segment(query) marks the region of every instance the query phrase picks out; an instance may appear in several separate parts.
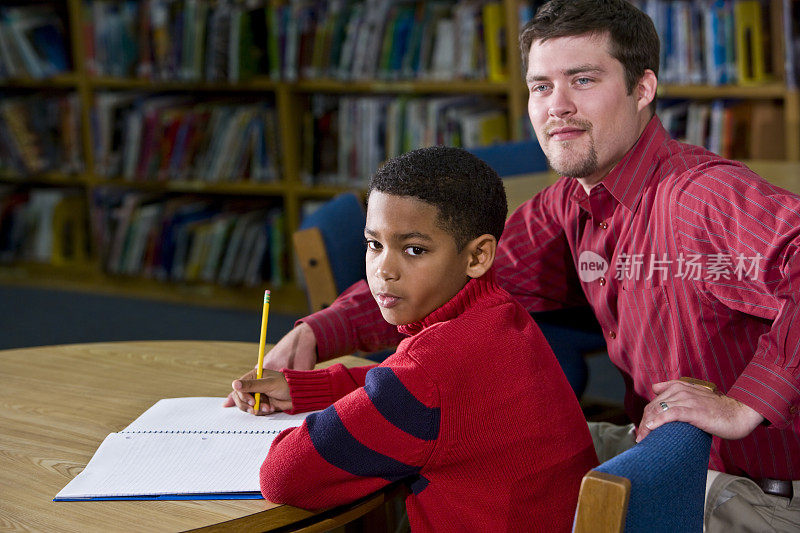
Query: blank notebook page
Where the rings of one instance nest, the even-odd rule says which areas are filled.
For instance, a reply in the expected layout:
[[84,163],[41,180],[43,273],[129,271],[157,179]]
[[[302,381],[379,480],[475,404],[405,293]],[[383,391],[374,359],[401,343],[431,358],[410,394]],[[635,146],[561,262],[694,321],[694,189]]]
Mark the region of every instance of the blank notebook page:
[[203,432],[212,433],[279,432],[286,428],[300,426],[307,413],[296,415],[290,415],[280,412],[265,416],[253,416],[234,407],[227,408],[222,406],[224,399],[213,397],[166,398],[158,401],[121,432],[157,432],[190,433]]
[[222,408],[223,398],[173,398],[159,401],[121,432],[109,434],[95,453],[86,468],[57,495],[56,499],[85,499],[109,497],[236,493],[241,492],[259,492],[259,470],[273,440],[282,429],[299,426],[309,413],[290,415],[282,413],[257,417],[232,408]]

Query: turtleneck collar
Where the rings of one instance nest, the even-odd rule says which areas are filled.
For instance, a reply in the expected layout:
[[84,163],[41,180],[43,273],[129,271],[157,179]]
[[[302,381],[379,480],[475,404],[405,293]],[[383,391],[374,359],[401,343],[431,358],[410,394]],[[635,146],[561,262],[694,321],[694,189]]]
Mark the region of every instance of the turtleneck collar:
[[412,336],[417,334],[426,328],[437,323],[448,321],[458,316],[473,306],[477,301],[485,299],[487,295],[497,292],[501,288],[497,285],[494,268],[492,268],[481,277],[470,279],[462,289],[450,300],[419,321],[397,326],[398,330],[404,334]]

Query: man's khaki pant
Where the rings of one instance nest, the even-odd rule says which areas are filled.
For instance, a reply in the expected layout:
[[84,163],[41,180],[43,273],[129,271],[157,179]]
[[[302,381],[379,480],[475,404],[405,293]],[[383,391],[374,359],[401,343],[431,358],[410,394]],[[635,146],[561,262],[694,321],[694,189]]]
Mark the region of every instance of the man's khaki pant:
[[[790,499],[766,494],[750,479],[709,470],[707,478],[704,529],[708,533],[739,533],[800,532],[800,481],[793,482],[794,497]],[[635,435],[632,424],[627,426],[619,426],[607,423],[589,422],[589,427],[595,446],[599,461],[603,462],[633,446],[635,442]]]

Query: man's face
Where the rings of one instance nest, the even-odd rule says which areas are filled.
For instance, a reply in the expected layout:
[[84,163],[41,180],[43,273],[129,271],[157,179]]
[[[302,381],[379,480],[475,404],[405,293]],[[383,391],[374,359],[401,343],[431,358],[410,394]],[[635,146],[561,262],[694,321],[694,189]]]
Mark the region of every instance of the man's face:
[[625,83],[624,69],[621,63],[609,54],[609,36],[605,34],[555,38],[542,42],[534,42],[529,52],[526,80],[529,92],[528,109],[530,119],[545,154],[552,168],[562,175],[579,178],[585,187],[599,183],[635,143],[649,120],[648,100],[640,97],[637,88],[629,95]]

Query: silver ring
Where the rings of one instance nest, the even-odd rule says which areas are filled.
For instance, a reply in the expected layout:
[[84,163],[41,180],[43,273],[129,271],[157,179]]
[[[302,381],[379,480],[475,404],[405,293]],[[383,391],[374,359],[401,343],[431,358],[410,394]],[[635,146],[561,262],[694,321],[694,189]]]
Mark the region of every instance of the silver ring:
[[665,402],[661,401],[663,402],[660,402],[660,406],[662,410],[662,411],[666,411],[669,409],[669,405]]

